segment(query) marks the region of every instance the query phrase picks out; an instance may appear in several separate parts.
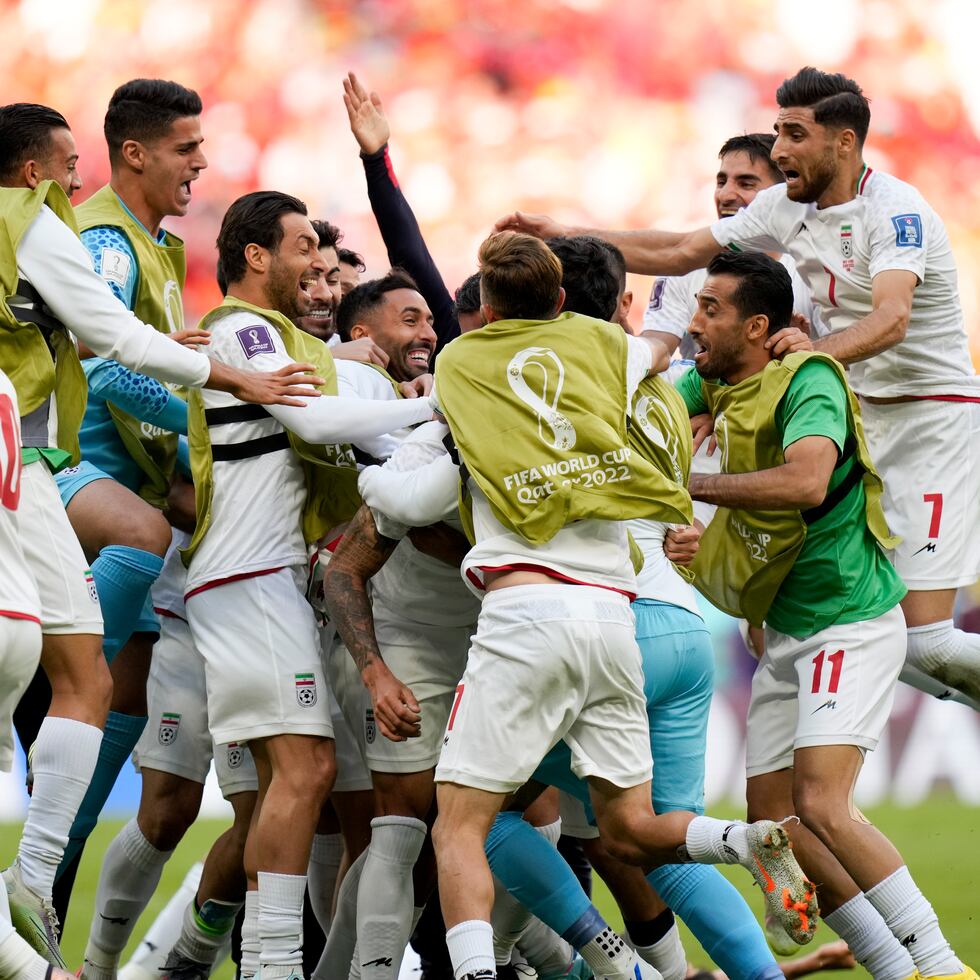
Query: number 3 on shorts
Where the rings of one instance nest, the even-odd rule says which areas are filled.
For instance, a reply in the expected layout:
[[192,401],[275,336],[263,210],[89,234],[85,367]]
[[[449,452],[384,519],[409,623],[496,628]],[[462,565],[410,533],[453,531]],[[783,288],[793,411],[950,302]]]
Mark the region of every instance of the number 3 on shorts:
[[825,658],[832,666],[828,685],[827,693],[836,694],[838,690],[845,651],[839,650],[832,654],[827,655],[825,650],[821,650],[817,656],[813,659],[814,669],[811,693],[816,694],[820,692],[823,667]]
[[930,493],[922,495],[924,502],[932,504],[932,513],[928,535],[929,539],[938,538],[942,516],[943,502],[943,493]]

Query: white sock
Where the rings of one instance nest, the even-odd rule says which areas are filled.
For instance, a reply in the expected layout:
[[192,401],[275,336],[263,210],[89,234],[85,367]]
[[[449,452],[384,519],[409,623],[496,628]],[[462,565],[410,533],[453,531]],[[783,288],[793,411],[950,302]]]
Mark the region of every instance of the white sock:
[[687,827],[685,847],[689,859],[697,863],[718,864],[745,864],[750,858],[747,836],[747,825],[740,821],[727,821],[705,816],[696,816]]
[[446,939],[447,945],[454,972],[455,980],[495,978],[496,973],[493,949],[493,935],[490,923],[482,920],[466,920],[447,930]]
[[[510,963],[513,950],[518,941],[529,925],[533,917],[529,910],[517,899],[511,895],[499,879],[494,875],[494,899],[490,917],[493,933],[495,963],[499,966]],[[536,969],[538,965],[529,959]]]
[[325,935],[329,932],[337,880],[344,852],[343,835],[337,834],[314,834],[308,871],[308,889],[311,905],[316,918]]
[[357,902],[357,960],[363,980],[395,980],[398,976],[403,955],[411,933],[411,922],[414,905],[413,869],[426,837],[427,829],[424,821],[404,816],[375,817],[371,822],[372,834],[361,876]]
[[[580,954],[592,969],[597,978],[609,978],[609,980],[635,980],[634,968],[638,961],[635,951],[611,928],[608,927],[579,949]],[[649,970],[642,975],[650,974]]]
[[517,946],[521,954],[540,976],[545,976],[566,973],[575,957],[575,949],[538,918],[533,916],[518,940]]
[[242,929],[240,973],[242,980],[248,980],[255,977],[259,967],[260,944],[258,924],[259,910],[259,895],[257,890],[246,891]]
[[967,633],[954,627],[954,620],[949,620],[908,628],[907,660],[914,666],[940,681],[974,698],[980,693],[980,634]]
[[931,905],[915,884],[907,868],[903,866],[865,893],[869,902],[878,910],[890,931],[908,951],[921,975],[925,977],[958,973],[964,969],[940,929],[937,917]]
[[159,882],[163,868],[173,851],[159,851],[147,841],[134,817],[122,829],[110,844],[104,856],[95,901],[95,909],[85,953],[85,977],[96,977],[98,970],[113,972],[139,918],[152,896]]
[[980,712],[980,703],[947,684],[941,682],[925,673],[906,660],[899,676],[900,681],[925,693],[940,700],[949,700],[968,705],[975,711]]
[[903,980],[914,974],[915,966],[908,952],[891,932],[880,914],[862,892],[836,910],[823,916],[826,923],[839,936],[846,941],[857,962],[862,966],[877,980]]
[[167,957],[180,935],[184,908],[196,895],[203,871],[203,862],[198,862],[189,869],[180,886],[151,924],[127,964],[118,971],[117,980],[152,980],[162,972]]
[[299,967],[298,972],[302,973],[303,924],[302,920],[304,895],[306,887],[306,876],[281,874],[259,871],[257,876],[259,903],[258,922],[260,945],[259,961],[263,980],[279,980],[288,976],[294,967]]
[[356,943],[356,912],[360,878],[367,856],[366,850],[353,862],[343,880],[338,895],[336,910],[322,955],[311,980],[333,980],[349,976]]
[[18,856],[24,883],[41,898],[51,900],[55,875],[63,857],[70,830],[95,769],[103,734],[99,728],[72,719],[48,716],[42,722],[34,746],[32,758],[34,785],[20,844]]
[[557,846],[561,833],[562,822],[560,816],[557,820],[549,824],[534,828],[539,833],[554,846]]
[[199,909],[195,897],[185,907],[182,922],[181,934],[173,948],[174,952],[196,963],[213,965],[218,953],[228,940],[242,903],[207,899]]
[[[649,946],[634,945],[637,955],[648,964],[655,968],[665,980],[683,980],[687,972],[687,960],[676,921],[661,939]],[[876,976],[875,980],[882,980]]]

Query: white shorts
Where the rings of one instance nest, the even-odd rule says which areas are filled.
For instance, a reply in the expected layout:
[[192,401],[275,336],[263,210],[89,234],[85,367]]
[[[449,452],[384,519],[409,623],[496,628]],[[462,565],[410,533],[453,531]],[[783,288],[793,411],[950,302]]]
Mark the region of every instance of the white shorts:
[[195,649],[189,627],[185,621],[173,615],[161,615],[160,639],[154,645],[147,685],[148,722],[132,755],[136,769],[146,768],[168,773],[203,784],[206,780],[213,757],[218,782],[224,797],[257,790],[257,777],[251,754],[246,746],[236,743],[215,745],[208,727],[208,712],[204,661]]
[[42,637],[40,624],[31,619],[0,616],[0,772],[10,772],[14,758],[13,713],[23,693],[37,670],[41,651]]
[[748,714],[746,756],[747,773],[749,777],[792,767],[794,749],[826,745],[855,745],[865,750],[874,750],[891,711],[895,689],[906,655],[906,623],[899,605],[873,620],[831,626],[802,641],[766,627],[766,650],[755,671]]
[[871,455],[884,482],[883,504],[890,530],[904,539],[890,556],[903,580],[911,590],[941,590],[971,585],[980,578],[980,404],[924,400],[890,405],[875,405],[863,400],[861,408],[865,432]]
[[[456,689],[465,668],[472,630],[468,627],[444,627],[400,626],[396,629],[375,623],[382,658],[394,675],[411,689],[421,708],[421,736],[395,743],[382,735],[375,722],[370,696],[348,651],[339,641],[331,654],[331,677],[336,695],[349,725],[360,743],[364,759],[371,771],[394,773],[414,773],[434,768],[439,760],[446,726]],[[387,635],[401,642],[387,643],[381,639]]]
[[197,593],[185,600],[193,642],[204,659],[211,733],[216,743],[241,742],[284,734],[304,734],[333,738],[324,671],[321,664],[319,635],[313,611],[305,597],[306,567],[296,566],[229,582]]
[[583,840],[599,839],[600,834],[598,827],[590,821],[584,805],[581,800],[560,789],[559,794],[559,809],[561,821],[561,835]]
[[53,476],[43,460],[23,466],[19,516],[25,560],[35,580],[40,598],[42,632],[50,634],[103,634],[103,621],[95,584],[90,569],[76,535],[69,521]]
[[578,778],[601,777],[624,789],[650,780],[652,764],[640,652],[635,639],[635,620],[627,598],[604,588],[558,584],[508,587],[486,594],[465,670],[450,713],[436,780],[505,794],[525,784],[552,746],[563,738],[571,751],[571,769]]
[[[340,644],[335,631],[330,625],[320,629],[322,661],[328,681],[331,719],[334,731],[336,770],[336,776],[331,793],[370,791],[374,788],[363,752],[363,745],[352,729],[339,703],[337,695],[338,678],[333,666],[333,649],[338,646],[344,658],[350,659],[346,651]],[[338,663],[342,662],[338,654]]]

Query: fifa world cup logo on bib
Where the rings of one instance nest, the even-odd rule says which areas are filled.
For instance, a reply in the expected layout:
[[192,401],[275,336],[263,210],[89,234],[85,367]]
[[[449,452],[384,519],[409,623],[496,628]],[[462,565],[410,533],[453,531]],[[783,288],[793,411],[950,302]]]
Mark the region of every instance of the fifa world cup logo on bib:
[[[545,444],[556,450],[572,450],[576,442],[576,431],[570,420],[559,412],[557,407],[564,380],[565,368],[554,351],[548,348],[532,347],[517,352],[508,364],[507,379],[512,391],[536,414],[538,423],[538,435]],[[533,389],[525,374],[535,375],[540,394]],[[553,386],[550,382],[553,371],[556,375]]]
[[634,413],[634,419],[652,443],[667,453],[670,458],[675,482],[685,485],[684,473],[679,461],[680,442],[678,435],[670,433],[670,413],[664,402],[655,396],[644,395],[637,401]]

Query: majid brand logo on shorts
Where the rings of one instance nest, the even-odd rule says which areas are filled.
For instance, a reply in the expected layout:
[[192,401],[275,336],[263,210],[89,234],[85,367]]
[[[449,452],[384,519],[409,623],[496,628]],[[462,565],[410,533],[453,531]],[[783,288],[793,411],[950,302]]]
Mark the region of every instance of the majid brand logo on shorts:
[[316,681],[313,673],[298,673],[294,675],[296,697],[298,704],[304,707],[310,707],[316,704],[318,699],[317,694]]
[[[537,416],[539,437],[548,446],[557,450],[572,450],[576,442],[576,432],[572,422],[558,411],[558,403],[564,380],[565,370],[562,362],[552,349],[532,346],[516,353],[508,364],[507,379],[512,390]],[[540,393],[533,388],[527,378],[529,374],[533,376]],[[557,374],[552,385],[552,373]]]

